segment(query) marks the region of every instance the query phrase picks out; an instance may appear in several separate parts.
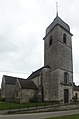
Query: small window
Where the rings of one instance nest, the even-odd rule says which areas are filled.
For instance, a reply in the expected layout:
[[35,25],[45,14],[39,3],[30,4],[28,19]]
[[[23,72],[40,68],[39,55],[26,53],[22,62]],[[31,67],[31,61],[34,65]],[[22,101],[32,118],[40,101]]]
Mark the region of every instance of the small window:
[[67,37],[66,34],[63,34],[63,43],[67,44],[66,43],[67,41]]
[[53,41],[52,36],[50,36],[49,41],[49,46],[51,46]]
[[77,100],[78,97],[78,94],[76,92],[75,96]]
[[66,71],[64,74],[64,83],[67,84],[69,80],[69,75]]

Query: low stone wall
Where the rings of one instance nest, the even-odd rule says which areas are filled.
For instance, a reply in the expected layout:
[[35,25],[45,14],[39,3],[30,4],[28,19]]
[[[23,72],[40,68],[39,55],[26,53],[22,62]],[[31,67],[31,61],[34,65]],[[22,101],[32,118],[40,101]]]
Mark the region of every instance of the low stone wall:
[[61,110],[68,110],[75,109],[79,109],[79,104],[68,104],[66,105],[61,105],[54,108],[54,109]]
[[69,105],[52,105],[46,106],[42,106],[38,107],[40,106],[27,108],[21,109],[13,109],[8,111],[8,113],[26,113],[30,112],[28,113],[37,112],[48,112],[57,111],[61,111],[70,110],[79,109],[79,104],[69,104],[71,105],[67,104]]

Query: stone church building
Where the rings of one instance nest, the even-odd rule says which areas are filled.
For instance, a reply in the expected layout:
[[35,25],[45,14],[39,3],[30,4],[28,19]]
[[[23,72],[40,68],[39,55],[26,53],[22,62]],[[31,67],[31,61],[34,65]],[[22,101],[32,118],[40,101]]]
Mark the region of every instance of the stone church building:
[[55,101],[63,103],[70,103],[72,101],[73,95],[73,69],[72,52],[72,34],[71,34],[69,25],[66,23],[57,15],[53,22],[47,27],[45,37],[43,38],[44,42],[44,67],[41,68],[32,73],[26,80],[33,81],[36,86],[38,90],[35,90],[38,92],[36,93],[39,101]]
[[[36,84],[40,92],[40,89],[42,90],[41,93],[38,94],[43,96],[41,96],[44,101],[57,101],[63,103],[70,103],[72,101],[73,95],[73,69],[72,52],[72,34],[71,34],[69,25],[66,23],[57,15],[53,22],[48,26],[46,30],[46,34],[44,38],[43,37],[44,43],[44,66],[41,70],[40,77],[41,75],[40,82],[41,82],[38,86],[36,82],[38,82],[39,79],[37,75],[39,70],[38,70],[31,74],[28,79],[29,79],[33,80]],[[40,88],[38,87],[42,87]]]

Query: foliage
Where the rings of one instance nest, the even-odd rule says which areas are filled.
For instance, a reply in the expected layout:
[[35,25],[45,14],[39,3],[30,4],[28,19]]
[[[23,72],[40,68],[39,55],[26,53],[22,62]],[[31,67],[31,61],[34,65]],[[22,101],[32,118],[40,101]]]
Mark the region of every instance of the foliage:
[[2,98],[0,95],[0,101],[1,101],[5,102],[5,98]]
[[32,107],[42,106],[49,105],[49,103],[48,102],[40,103],[25,103],[21,104],[17,103],[5,102],[0,102],[0,110],[13,109],[27,108]]
[[38,98],[37,95],[33,95],[35,96],[31,99],[30,98],[30,102],[34,103],[37,102],[38,102]]

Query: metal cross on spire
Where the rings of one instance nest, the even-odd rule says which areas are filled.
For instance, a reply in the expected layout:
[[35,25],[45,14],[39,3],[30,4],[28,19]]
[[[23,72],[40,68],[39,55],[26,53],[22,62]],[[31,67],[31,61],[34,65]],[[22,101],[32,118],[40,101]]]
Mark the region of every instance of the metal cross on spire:
[[56,2],[56,16],[58,16],[58,2]]

